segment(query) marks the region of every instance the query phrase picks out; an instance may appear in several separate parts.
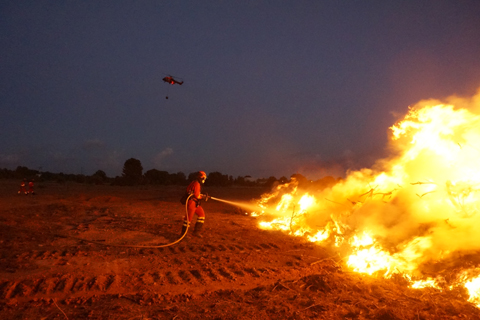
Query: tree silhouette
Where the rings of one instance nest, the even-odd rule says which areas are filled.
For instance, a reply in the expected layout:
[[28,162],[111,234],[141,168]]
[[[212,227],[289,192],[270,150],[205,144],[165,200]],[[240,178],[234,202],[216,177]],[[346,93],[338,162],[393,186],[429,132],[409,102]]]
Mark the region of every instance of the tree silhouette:
[[160,171],[156,169],[152,169],[145,172],[144,176],[146,180],[145,182],[148,184],[171,185],[184,185],[186,182],[186,177],[183,172],[173,173],[171,174],[166,171]]
[[208,174],[208,177],[206,181],[206,185],[217,186],[224,186],[231,185],[233,182],[233,178],[232,178],[219,172],[212,172]]
[[166,171],[160,171],[156,169],[150,169],[152,170],[148,170],[145,174],[145,178],[146,178],[148,183],[155,184],[160,184],[164,185],[171,184],[170,181],[170,174]]
[[93,183],[98,184],[102,184],[108,180],[108,178],[106,174],[103,170],[97,170],[92,176],[90,180],[92,184]]
[[140,160],[133,158],[129,158],[131,159],[126,160],[124,164],[122,175],[124,180],[127,185],[132,185],[140,183],[142,178],[143,167],[142,166]]
[[198,175],[198,171],[194,172],[193,172],[189,174],[188,178],[188,182],[190,182],[197,179]]
[[273,188],[272,187],[277,181],[277,180],[274,176],[270,176],[265,183],[265,186],[269,188]]
[[183,185],[186,184],[187,180],[186,175],[182,172],[178,172],[175,174],[171,174],[172,183],[179,185]]
[[102,170],[97,170],[93,175],[93,176],[98,177],[103,180],[105,180],[107,177],[106,173]]
[[18,166],[15,171],[16,178],[20,178],[18,179],[24,178],[28,178],[32,176],[34,176],[39,172],[36,170],[31,170],[24,166]]
[[309,183],[309,180],[304,176],[300,174],[296,173],[291,175],[291,180],[297,180],[299,188],[300,187],[307,187]]

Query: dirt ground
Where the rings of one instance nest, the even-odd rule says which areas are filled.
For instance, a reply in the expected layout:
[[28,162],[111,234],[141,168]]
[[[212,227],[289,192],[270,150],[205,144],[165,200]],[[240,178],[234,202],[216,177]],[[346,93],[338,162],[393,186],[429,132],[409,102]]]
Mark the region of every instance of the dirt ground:
[[[280,233],[258,229],[258,218],[247,215],[231,205],[211,200],[203,204],[207,216],[202,239],[190,233],[180,242],[172,246],[156,248],[137,248],[127,246],[159,246],[176,241],[179,237],[184,209],[179,200],[184,187],[131,187],[97,186],[77,184],[39,183],[34,196],[17,195],[19,181],[0,181],[0,319],[376,319],[480,319],[480,309],[469,303],[464,289],[445,292],[434,289],[410,289],[401,276],[387,280],[350,272],[334,250]],[[232,188],[208,188],[209,195],[240,202],[258,198],[262,191],[255,188]]]

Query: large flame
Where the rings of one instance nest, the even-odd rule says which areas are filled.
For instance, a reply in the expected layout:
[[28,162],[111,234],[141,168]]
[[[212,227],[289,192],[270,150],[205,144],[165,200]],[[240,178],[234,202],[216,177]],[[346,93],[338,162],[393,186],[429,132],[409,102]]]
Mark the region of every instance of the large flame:
[[[402,274],[415,289],[427,286],[445,289],[446,282],[442,275],[426,277],[422,271],[422,266],[429,262],[447,261],[453,257],[480,250],[480,191],[480,91],[471,99],[451,97],[444,102],[434,100],[422,101],[410,108],[404,118],[391,127],[390,145],[392,152],[391,157],[377,161],[373,168],[348,172],[347,177],[329,188],[315,188],[314,184],[300,185],[294,178],[289,183],[278,186],[259,200],[259,209],[256,215],[261,215],[261,228],[283,230],[293,235],[306,237],[310,242],[329,243],[346,252],[346,264],[355,271],[368,274],[381,274],[388,278],[395,273]],[[448,280],[451,287],[463,286],[470,295],[470,300],[480,306],[480,270],[470,268],[457,276],[455,281]]]

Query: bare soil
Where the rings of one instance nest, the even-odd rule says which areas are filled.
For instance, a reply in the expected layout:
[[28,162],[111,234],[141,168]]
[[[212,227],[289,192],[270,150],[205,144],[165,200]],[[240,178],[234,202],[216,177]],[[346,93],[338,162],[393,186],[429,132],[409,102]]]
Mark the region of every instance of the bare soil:
[[[480,319],[480,310],[468,302],[465,290],[443,292],[435,289],[411,290],[401,277],[387,280],[350,272],[335,251],[279,232],[264,231],[257,227],[257,219],[228,204],[211,200],[203,204],[207,216],[202,238],[193,236],[190,231],[182,241],[172,246],[157,248],[143,248],[127,246],[157,246],[171,243],[179,239],[184,208],[179,201],[184,187],[118,187],[75,184],[42,183],[37,186],[35,195],[17,195],[19,181],[0,181],[0,319],[376,319]],[[258,198],[263,191],[255,188],[208,188],[209,194],[218,198],[241,201]]]

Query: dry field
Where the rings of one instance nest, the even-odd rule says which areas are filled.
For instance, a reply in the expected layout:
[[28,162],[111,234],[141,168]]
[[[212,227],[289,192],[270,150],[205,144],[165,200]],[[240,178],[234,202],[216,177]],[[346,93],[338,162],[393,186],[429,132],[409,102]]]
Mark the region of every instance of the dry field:
[[[171,246],[156,248],[142,248],[138,246],[158,246],[173,242],[179,238],[184,207],[178,202],[184,187],[121,187],[47,183],[38,184],[34,196],[17,195],[19,181],[0,181],[0,319],[330,319],[480,319],[480,310],[467,301],[466,291],[443,293],[435,289],[411,290],[401,278],[386,280],[349,272],[338,255],[328,249],[282,233],[259,230],[257,218],[242,214],[236,207],[212,200],[202,204],[207,214],[203,238],[194,237],[190,232],[181,242]],[[209,195],[219,198],[242,202],[258,198],[262,191],[254,188],[208,188]]]

